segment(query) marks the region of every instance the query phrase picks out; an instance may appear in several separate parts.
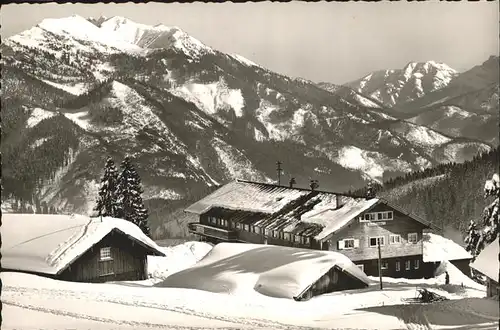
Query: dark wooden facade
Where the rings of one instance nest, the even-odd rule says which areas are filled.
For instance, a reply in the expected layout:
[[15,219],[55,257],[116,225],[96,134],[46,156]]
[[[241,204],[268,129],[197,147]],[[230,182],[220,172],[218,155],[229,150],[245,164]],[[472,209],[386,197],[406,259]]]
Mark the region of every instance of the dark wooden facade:
[[327,293],[346,290],[363,288],[369,286],[367,284],[345,272],[344,272],[336,266],[334,266],[325,274],[321,277],[305,290],[293,299],[301,301],[308,300],[312,297]]
[[[368,221],[355,218],[350,224],[339,231],[334,233],[322,243],[324,249],[339,252],[347,256],[369,276],[378,276],[378,246],[373,244],[373,239],[384,238],[380,248],[381,254],[381,271],[383,276],[398,278],[413,278],[432,277],[433,273],[432,267],[423,264],[423,232],[425,225],[398,211],[382,204],[376,206],[367,213],[392,212],[392,219],[383,221]],[[356,245],[348,247],[342,247],[344,240],[354,240]],[[409,236],[416,236],[416,242],[409,242]]]
[[[81,282],[101,282],[112,281],[135,280],[142,280],[147,278],[147,255],[150,254],[156,255],[157,253],[135,240],[130,238],[121,232],[114,230],[93,246],[65,269],[55,277],[63,280]],[[101,259],[101,249],[109,248],[110,255],[107,258]]]

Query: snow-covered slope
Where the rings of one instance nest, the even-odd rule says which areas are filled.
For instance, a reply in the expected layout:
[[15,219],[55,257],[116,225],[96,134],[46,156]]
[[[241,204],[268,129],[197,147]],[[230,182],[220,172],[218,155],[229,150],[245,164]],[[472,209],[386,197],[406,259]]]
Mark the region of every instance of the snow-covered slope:
[[370,74],[356,81],[348,83],[347,86],[351,87],[360,93],[376,100],[384,104],[385,106],[392,107],[400,103],[411,101],[421,97],[430,92],[444,88],[457,74],[458,72],[443,63],[438,63],[434,61],[426,62],[409,62],[403,69],[378,71]]
[[170,247],[160,247],[160,249],[166,256],[148,256],[147,271],[149,277],[156,281],[164,279],[170,275],[193,266],[204,257],[212,250],[213,246],[209,243],[194,241],[192,241]]
[[453,105],[461,107],[465,110],[469,110],[493,113],[498,113],[498,89],[500,69],[499,65],[500,61],[498,56],[492,56],[484,62],[464,72],[458,74],[444,87],[429,93],[422,97],[408,102],[400,103],[397,108],[400,112],[414,115],[426,109],[434,108],[445,105]]
[[136,45],[142,48],[168,48],[173,47],[193,58],[197,58],[209,52],[213,52],[213,50],[198,40],[192,37],[177,27],[169,27],[162,25],[150,26],[134,22],[124,17],[115,16],[104,21],[100,25],[100,30],[110,34],[114,35],[116,39],[122,40],[130,44]]

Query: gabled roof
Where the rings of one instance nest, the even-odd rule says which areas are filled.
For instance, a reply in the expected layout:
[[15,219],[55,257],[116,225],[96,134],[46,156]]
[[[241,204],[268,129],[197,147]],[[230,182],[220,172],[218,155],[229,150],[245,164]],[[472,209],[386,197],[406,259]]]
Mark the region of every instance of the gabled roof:
[[499,239],[497,236],[497,239],[483,249],[483,251],[477,256],[475,260],[470,266],[483,274],[497,282],[499,282],[499,274],[500,270],[499,259]]
[[332,268],[336,267],[340,271],[349,275],[355,280],[360,288],[370,285],[370,279],[346,256],[337,252],[295,248],[279,246],[242,243],[220,243],[215,246],[203,259],[193,266],[170,276],[155,286],[197,289],[215,292],[252,291],[254,290],[262,294],[274,297],[291,299],[297,297]]
[[369,199],[359,196],[353,196],[331,192],[286,187],[269,184],[238,180],[227,184],[206,197],[188,207],[185,211],[190,213],[210,215],[214,216],[224,214],[228,215],[237,222],[255,225],[263,229],[285,231],[293,234],[313,237],[317,240],[323,240],[333,233],[343,228],[362,213],[371,209],[376,205],[382,203],[412,218],[427,228],[431,227],[430,223],[382,199]]
[[161,248],[149,238],[134,224],[125,220],[106,217],[101,218],[91,218],[80,215],[54,215],[32,214],[3,214],[1,230],[2,236],[2,244],[1,248],[3,269],[17,270],[55,275],[63,271],[77,259],[111,232],[117,232],[126,236],[145,249],[152,255],[164,256]]

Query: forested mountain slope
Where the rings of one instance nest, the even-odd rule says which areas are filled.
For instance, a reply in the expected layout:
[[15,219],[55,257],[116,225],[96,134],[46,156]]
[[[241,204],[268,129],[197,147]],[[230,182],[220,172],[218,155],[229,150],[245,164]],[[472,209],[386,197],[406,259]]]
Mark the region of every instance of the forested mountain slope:
[[[498,173],[500,164],[499,153],[500,148],[497,148],[489,152],[476,157],[472,160],[460,164],[454,163],[442,164],[432,168],[408,174],[385,182],[381,185],[375,184],[374,188],[378,196],[385,198],[428,220],[447,231],[459,230],[463,234],[466,230],[470,220],[477,220],[481,219],[482,212],[487,202],[484,197],[484,182],[490,179],[493,173]],[[363,194],[366,189],[362,189],[355,192]]]

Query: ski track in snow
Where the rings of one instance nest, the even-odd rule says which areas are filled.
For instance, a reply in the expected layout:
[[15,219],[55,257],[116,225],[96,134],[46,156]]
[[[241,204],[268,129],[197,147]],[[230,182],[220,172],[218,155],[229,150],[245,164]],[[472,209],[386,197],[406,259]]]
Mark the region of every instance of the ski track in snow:
[[[126,301],[118,297],[107,297],[98,293],[93,295],[86,292],[74,291],[59,289],[39,289],[33,288],[4,286],[3,289],[4,296],[17,296],[26,297],[31,295],[37,297],[43,296],[52,299],[56,300],[60,297],[82,300],[88,300],[125,306],[140,307],[157,310],[166,311],[204,318],[208,320],[221,321],[231,323],[245,327],[252,326],[256,328],[309,330],[315,328],[290,325],[263,319],[247,318],[238,318],[215,315],[207,312],[196,311],[185,306],[179,306],[154,303],[148,303],[137,301]],[[144,322],[137,322],[98,317],[90,315],[71,312],[62,310],[36,306],[29,304],[22,304],[8,298],[2,300],[3,303],[23,308],[35,310],[58,315],[64,315],[82,319],[87,319],[102,322],[109,322],[121,325],[144,326],[153,328],[158,327],[168,329],[211,329],[215,328],[173,326],[164,324],[155,324]],[[237,329],[241,327],[233,328],[229,327],[225,329]],[[218,329],[224,329],[224,327],[215,327]]]

